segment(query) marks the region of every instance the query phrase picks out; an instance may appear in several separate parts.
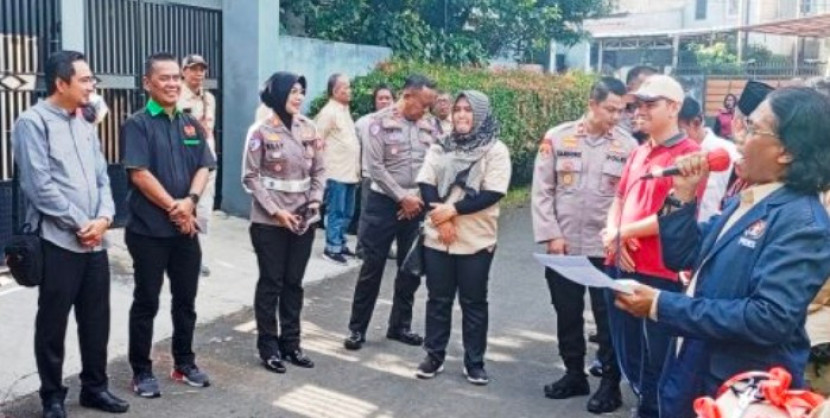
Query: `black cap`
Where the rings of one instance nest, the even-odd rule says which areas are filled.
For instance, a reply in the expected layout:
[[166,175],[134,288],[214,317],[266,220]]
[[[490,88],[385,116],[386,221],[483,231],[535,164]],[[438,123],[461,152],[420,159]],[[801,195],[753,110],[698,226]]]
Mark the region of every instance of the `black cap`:
[[762,82],[754,81],[748,81],[740,95],[740,97],[737,103],[737,107],[743,115],[747,116],[751,115],[770,92],[775,89],[771,86]]

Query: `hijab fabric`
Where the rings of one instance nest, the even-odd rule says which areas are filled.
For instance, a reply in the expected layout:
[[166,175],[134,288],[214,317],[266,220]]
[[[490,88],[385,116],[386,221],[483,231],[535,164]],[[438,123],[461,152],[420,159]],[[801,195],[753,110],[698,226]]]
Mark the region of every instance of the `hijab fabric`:
[[276,72],[264,83],[260,91],[260,98],[263,104],[274,111],[286,127],[290,130],[292,125],[293,116],[288,113],[286,109],[287,101],[294,84],[299,83],[305,91],[306,87],[306,78],[290,72]]
[[462,187],[467,195],[475,197],[478,193],[484,175],[480,161],[498,140],[499,130],[499,125],[493,116],[489,98],[482,92],[475,90],[466,90],[458,94],[455,103],[464,98],[470,103],[473,113],[473,127],[469,133],[463,134],[453,131],[453,133],[437,142],[441,150],[436,170],[437,184],[439,195],[444,202],[455,184]]

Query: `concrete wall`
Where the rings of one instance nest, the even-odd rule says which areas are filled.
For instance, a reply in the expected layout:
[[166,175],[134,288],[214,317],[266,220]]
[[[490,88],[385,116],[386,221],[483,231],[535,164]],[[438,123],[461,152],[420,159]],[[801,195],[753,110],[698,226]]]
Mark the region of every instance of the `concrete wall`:
[[328,77],[334,73],[342,73],[351,78],[369,73],[378,63],[391,58],[392,50],[385,47],[349,44],[281,35],[279,39],[279,46],[275,52],[277,62],[274,71],[289,71],[306,76],[307,85],[307,97],[304,107],[306,111],[312,100],[326,91]]
[[250,209],[250,198],[241,187],[241,164],[246,132],[253,121],[256,108],[259,104],[258,93],[259,87],[279,62],[273,52],[278,49],[278,19],[272,18],[279,15],[279,1],[271,0],[224,0],[223,7],[223,136],[222,209],[234,215],[247,215]]
[[250,209],[250,196],[241,188],[241,164],[246,133],[254,118],[255,110],[259,103],[258,92],[260,85],[275,71],[291,71],[305,76],[307,80],[307,98],[305,106],[306,111],[312,99],[325,92],[328,78],[332,73],[338,72],[353,77],[370,72],[377,63],[390,58],[392,51],[388,48],[340,43],[278,35],[277,19],[267,19],[263,16],[275,16],[278,5],[269,4],[274,0],[224,0],[224,79],[223,90],[224,100],[223,189],[222,210],[234,215],[247,216]]

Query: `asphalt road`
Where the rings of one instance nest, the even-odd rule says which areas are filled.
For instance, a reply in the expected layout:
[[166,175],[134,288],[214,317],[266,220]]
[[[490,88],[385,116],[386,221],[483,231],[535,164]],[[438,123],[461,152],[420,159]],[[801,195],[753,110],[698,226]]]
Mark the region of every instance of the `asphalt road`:
[[[528,208],[518,208],[503,213],[499,244],[490,282],[490,330],[486,366],[492,381],[487,387],[472,386],[463,378],[460,315],[457,306],[454,312],[454,326],[445,373],[425,382],[414,377],[415,368],[424,355],[422,350],[385,339],[385,327],[391,301],[393,269],[389,266],[366,346],[359,352],[346,351],[342,346],[356,274],[350,273],[308,285],[303,316],[303,347],[318,365],[310,370],[289,366],[288,374],[276,375],[263,369],[256,358],[253,314],[249,307],[199,327],[196,334],[197,363],[212,376],[213,387],[198,390],[175,384],[166,377],[171,365],[169,340],[158,343],[154,349],[155,371],[162,385],[163,398],[150,400],[136,398],[129,393],[130,372],[124,358],[115,359],[110,366],[111,390],[132,402],[129,417],[325,417],[352,418],[417,417],[594,417],[584,409],[587,397],[556,401],[543,398],[542,386],[561,376],[563,368],[556,349],[555,318],[541,267],[530,257],[534,250]],[[34,417],[40,414],[39,399],[33,394],[4,405],[0,417]],[[71,417],[97,417],[110,416],[79,407],[77,375],[66,378],[71,390],[66,406]],[[415,307],[415,330],[423,330],[425,288],[420,288]],[[625,406],[607,417],[628,417],[633,403],[631,392],[624,387]],[[597,378],[591,378],[592,390],[599,384]],[[593,328],[591,316],[586,312],[588,327]],[[225,278],[231,287],[235,281]]]

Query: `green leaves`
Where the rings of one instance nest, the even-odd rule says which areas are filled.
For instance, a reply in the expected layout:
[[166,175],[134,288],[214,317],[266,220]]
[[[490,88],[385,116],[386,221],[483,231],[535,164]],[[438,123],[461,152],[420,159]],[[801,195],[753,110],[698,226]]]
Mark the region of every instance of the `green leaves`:
[[[376,70],[365,76],[354,79],[352,83],[353,93],[352,111],[355,119],[373,111],[372,91],[378,84],[385,83],[397,88],[401,87],[405,78],[412,73],[421,73],[435,80],[440,89],[455,94],[464,89],[475,89],[483,91],[490,97],[494,112],[501,125],[501,139],[510,149],[514,170],[513,181],[514,185],[528,184],[532,177],[532,167],[539,141],[547,130],[561,123],[579,118],[585,110],[590,87],[595,78],[581,73],[573,73],[565,75],[551,75],[530,73],[519,71],[494,71],[471,67],[461,68],[399,60],[380,64]],[[312,104],[313,115],[325,104],[325,98],[319,97]]]
[[580,28],[584,19],[600,15],[610,10],[608,0],[342,0],[282,0],[283,18],[302,17],[303,27],[293,30],[289,29],[290,34],[352,43],[390,46],[398,57],[454,65],[484,65],[490,56],[512,56],[524,62],[536,62],[545,52],[552,39],[565,44],[575,43],[586,35]]

